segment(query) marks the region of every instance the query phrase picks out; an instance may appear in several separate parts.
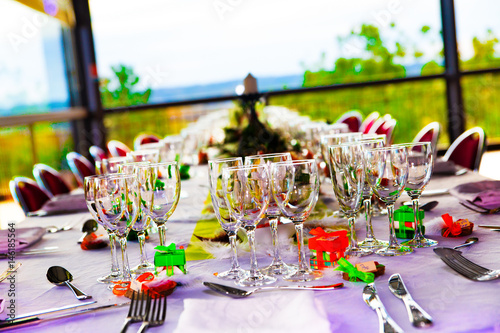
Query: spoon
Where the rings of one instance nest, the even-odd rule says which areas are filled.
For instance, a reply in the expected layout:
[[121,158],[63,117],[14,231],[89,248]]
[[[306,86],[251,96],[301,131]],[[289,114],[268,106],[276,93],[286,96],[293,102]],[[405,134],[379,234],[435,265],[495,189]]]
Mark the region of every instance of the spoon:
[[80,290],[70,283],[73,279],[71,273],[64,268],[60,266],[53,266],[48,269],[46,276],[47,276],[48,281],[56,285],[65,285],[69,287],[72,291],[77,299],[82,300],[92,298],[92,296],[86,294]]
[[[419,206],[419,208],[420,210],[429,211],[436,207],[439,203],[440,202],[433,200],[435,201],[430,201]],[[404,202],[403,205],[408,206],[412,206],[412,202],[407,201],[409,202]]]
[[67,225],[62,227],[50,226],[46,227],[46,231],[49,233],[56,233],[62,231],[66,231],[72,229],[72,227],[71,225]]
[[244,290],[228,286],[215,283],[207,282],[203,282],[204,285],[213,290],[221,294],[236,298],[241,298],[249,296],[255,292],[260,291],[278,289],[308,290],[332,290],[341,288],[345,285],[342,283],[332,285],[320,286],[278,286],[262,287],[256,288],[252,290]]
[[472,238],[468,238],[463,244],[453,247],[453,249],[457,249],[463,247],[471,245],[479,241],[477,237],[470,237]]
[[78,244],[81,244],[86,236],[91,233],[95,232],[98,228],[98,225],[96,221],[94,220],[88,220],[83,224],[82,228],[82,232],[84,233],[80,239],[78,240]]

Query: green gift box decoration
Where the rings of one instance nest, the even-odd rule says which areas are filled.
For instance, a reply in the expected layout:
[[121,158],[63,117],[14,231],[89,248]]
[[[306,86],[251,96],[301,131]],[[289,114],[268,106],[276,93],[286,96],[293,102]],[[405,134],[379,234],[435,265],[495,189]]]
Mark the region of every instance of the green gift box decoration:
[[165,267],[168,276],[172,276],[174,274],[173,267],[176,266],[185,274],[187,274],[185,267],[186,261],[185,252],[184,248],[177,249],[175,243],[171,243],[168,247],[166,246],[159,246],[155,247],[156,251],[154,257],[154,263],[156,267]]
[[[394,225],[395,229],[396,237],[406,239],[410,239],[414,237],[415,231],[413,226],[414,220],[414,216],[412,207],[407,206],[403,206],[398,209],[394,211]],[[420,222],[424,219],[425,214],[423,210],[419,210],[417,216]],[[425,228],[422,224],[422,234],[426,233],[425,232]]]

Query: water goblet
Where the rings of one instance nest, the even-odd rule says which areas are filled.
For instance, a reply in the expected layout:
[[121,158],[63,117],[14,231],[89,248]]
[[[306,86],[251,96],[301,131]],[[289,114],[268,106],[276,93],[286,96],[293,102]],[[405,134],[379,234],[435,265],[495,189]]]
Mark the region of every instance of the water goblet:
[[[269,266],[261,270],[264,274],[275,275],[287,275],[294,271],[295,269],[285,264],[282,259],[279,252],[278,235],[278,225],[280,220],[281,212],[273,196],[271,194],[268,208],[266,212],[266,217],[268,218],[271,231],[273,250],[273,261]],[[278,162],[289,161],[293,160],[290,153],[270,153],[272,154],[254,155],[245,157],[245,165],[268,165],[268,172],[270,172],[270,164]],[[270,187],[268,192],[272,193]],[[270,181],[268,186],[271,186]]]
[[159,149],[142,149],[140,150],[132,151],[127,153],[127,157],[130,161],[139,162],[145,162],[158,163],[159,161],[160,153]]
[[103,174],[109,174],[118,173],[119,164],[120,165],[129,162],[131,162],[130,158],[126,157],[109,157],[111,158],[104,159],[102,160],[101,169]]
[[229,238],[231,249],[231,267],[229,270],[217,274],[217,278],[228,280],[239,280],[247,274],[240,266],[238,262],[236,242],[237,232],[241,225],[241,221],[238,220],[231,217],[228,207],[225,201],[222,186],[222,172],[223,168],[243,165],[243,161],[241,157],[236,157],[234,158],[216,159],[208,161],[209,169],[209,188],[213,207],[217,218],[222,228],[227,234]]
[[330,158],[330,170],[333,188],[341,210],[347,218],[350,231],[350,243],[345,252],[346,255],[360,257],[374,253],[369,249],[358,247],[355,227],[355,222],[356,216],[360,210],[365,182],[365,175],[364,150],[361,143],[346,143],[338,145],[329,146]]
[[166,227],[165,223],[175,210],[178,204],[181,187],[179,168],[177,162],[170,162],[152,163],[148,165],[137,165],[137,175],[139,183],[141,202],[141,209],[154,221],[158,228],[160,245],[166,247]]
[[408,177],[407,152],[405,147],[390,146],[381,148],[368,149],[365,151],[366,167],[366,176],[375,194],[380,200],[386,204],[390,230],[389,243],[387,247],[377,250],[376,254],[387,256],[396,256],[409,254],[413,251],[410,247],[402,246],[398,243],[395,233],[394,218],[394,204],[404,190]]
[[225,199],[231,218],[240,221],[246,232],[251,253],[249,274],[240,279],[237,284],[243,286],[257,286],[275,282],[276,278],[259,272],[258,268],[255,245],[255,231],[257,224],[261,221],[264,216],[269,204],[269,179],[266,165],[251,165],[249,166],[239,166],[224,168],[222,172],[222,187]]
[[298,267],[296,271],[284,277],[284,280],[297,282],[304,281],[309,281],[320,278],[323,274],[319,271],[315,271],[311,270],[305,257],[303,235],[303,224],[313,209],[317,201],[319,193],[319,178],[317,165],[315,160],[309,159],[307,160],[302,160],[273,163],[271,166],[271,174],[272,190],[274,198],[284,216],[292,220],[294,224],[296,232],[298,247]]
[[122,257],[122,270],[120,279],[122,283],[131,281],[131,276],[127,253],[127,236],[138,215],[139,205],[138,185],[136,175],[128,175],[118,173],[110,176],[97,179],[95,189],[95,202],[99,217],[106,223],[113,227],[120,244]]
[[98,283],[111,283],[119,281],[120,275],[120,271],[118,263],[117,253],[116,248],[116,239],[115,232],[114,228],[110,225],[104,222],[98,215],[96,206],[95,201],[95,190],[96,180],[100,178],[107,177],[104,175],[95,175],[91,176],[84,177],[84,193],[87,206],[90,213],[95,221],[105,229],[108,234],[109,239],[110,243],[111,253],[111,272],[108,274],[97,279]]
[[438,244],[438,242],[427,238],[423,235],[422,228],[423,227],[422,220],[418,218],[419,206],[419,198],[421,194],[430,180],[432,174],[433,162],[433,152],[431,142],[421,142],[417,143],[407,143],[395,145],[396,146],[406,147],[408,156],[408,179],[405,188],[407,194],[412,200],[412,206],[414,215],[415,229],[414,239],[402,243],[403,245],[417,248],[434,246]]

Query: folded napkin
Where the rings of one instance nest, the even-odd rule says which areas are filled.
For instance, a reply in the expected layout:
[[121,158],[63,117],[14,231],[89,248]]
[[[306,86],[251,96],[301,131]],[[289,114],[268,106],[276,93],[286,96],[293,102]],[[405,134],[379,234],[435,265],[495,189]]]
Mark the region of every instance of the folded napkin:
[[484,191],[479,193],[474,199],[473,202],[476,203],[481,206],[490,209],[500,207],[500,191],[498,190],[487,190],[489,191]]
[[184,299],[184,310],[179,319],[178,325],[174,333],[216,332],[220,333],[231,332],[243,332],[274,333],[278,332],[301,333],[312,331],[316,333],[330,332],[330,325],[325,313],[316,307],[314,299],[314,291],[286,291],[285,290],[267,294],[263,293],[242,299],[234,299],[223,296],[215,296],[210,299]]
[[[467,183],[456,186],[449,191],[451,195],[461,200],[470,200],[475,202],[481,205],[485,205],[490,204],[497,207],[500,206],[500,185],[500,181],[486,180],[488,181],[483,181]],[[497,206],[496,203],[499,203]]]
[[29,215],[34,216],[52,215],[69,213],[74,212],[89,211],[86,202],[85,197],[83,193],[77,193],[75,194],[68,194],[60,195],[56,196],[44,204],[41,209]]
[[30,246],[34,244],[39,241],[46,232],[45,228],[37,227],[31,228],[16,228],[15,233],[15,238],[8,235],[12,233],[7,230],[0,230],[0,253],[7,253],[9,250],[9,240],[14,239],[15,241],[15,251],[17,252]]
[[454,175],[457,170],[455,163],[451,161],[438,160],[434,162],[433,170],[433,174],[440,175]]

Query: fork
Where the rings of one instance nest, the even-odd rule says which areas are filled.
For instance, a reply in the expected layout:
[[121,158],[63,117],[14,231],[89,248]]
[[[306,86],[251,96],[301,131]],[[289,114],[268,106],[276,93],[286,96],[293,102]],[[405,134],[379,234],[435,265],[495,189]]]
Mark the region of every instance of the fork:
[[129,311],[122,327],[120,333],[125,333],[130,323],[133,323],[145,320],[147,317],[150,307],[151,299],[149,295],[149,290],[147,293],[139,292],[133,292],[130,305]]
[[159,326],[164,323],[167,311],[167,297],[159,297],[153,299],[152,307],[147,315],[144,320],[138,332],[139,333],[145,332],[148,327]]
[[500,278],[500,270],[492,270],[478,265],[472,262],[461,255],[459,251],[454,250],[446,248],[437,248],[434,250],[446,264],[457,272],[466,277],[472,280],[477,281],[487,281],[495,279]]
[[500,212],[500,207],[495,208],[491,209],[486,208],[479,205],[470,200],[466,200],[467,204],[464,202],[460,202],[461,205],[473,211],[483,214],[494,214],[498,212]]

